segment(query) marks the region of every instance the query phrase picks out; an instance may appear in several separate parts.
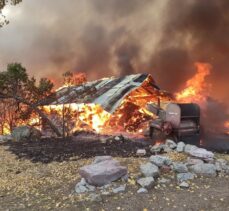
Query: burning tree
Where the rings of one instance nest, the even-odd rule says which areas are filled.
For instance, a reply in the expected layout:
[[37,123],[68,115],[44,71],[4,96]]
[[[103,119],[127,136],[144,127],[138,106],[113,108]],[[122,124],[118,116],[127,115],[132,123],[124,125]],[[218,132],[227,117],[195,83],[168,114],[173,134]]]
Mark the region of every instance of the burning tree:
[[[5,101],[8,103],[14,101],[13,105],[17,107],[17,109],[12,111],[16,113],[14,113],[14,118],[19,115],[21,120],[29,119],[31,115],[35,112],[37,114],[48,123],[51,128],[56,134],[57,136],[61,136],[61,134],[54,124],[50,121],[48,117],[38,108],[40,102],[49,96],[52,96],[53,94],[52,90],[54,85],[49,79],[43,78],[37,83],[36,79],[33,77],[30,78],[27,73],[25,68],[19,63],[13,63],[9,64],[6,71],[0,72],[0,96],[1,102],[4,106]],[[5,120],[9,119],[12,114],[13,113],[8,111],[2,113],[1,117]],[[9,131],[13,125],[17,123],[15,121],[14,124],[8,125]],[[3,123],[6,124],[7,120]],[[5,106],[6,109],[6,103]]]

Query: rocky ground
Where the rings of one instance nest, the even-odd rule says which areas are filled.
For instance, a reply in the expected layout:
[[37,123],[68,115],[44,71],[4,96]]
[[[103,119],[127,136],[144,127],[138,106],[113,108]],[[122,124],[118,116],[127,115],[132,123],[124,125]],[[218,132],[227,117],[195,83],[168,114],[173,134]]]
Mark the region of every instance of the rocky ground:
[[[208,166],[211,170],[207,169],[205,174],[197,174],[192,171],[201,171],[197,169],[191,171],[189,167],[186,169],[188,163],[187,158],[192,156],[186,152],[178,152],[169,148],[174,146],[169,145],[151,148],[147,146],[117,139],[116,141],[112,141],[100,143],[96,142],[88,143],[83,143],[78,140],[46,140],[34,142],[24,142],[20,143],[10,142],[4,142],[0,143],[0,210],[82,210],[101,211],[126,210],[130,211],[165,210],[229,210],[229,174],[220,168],[223,168],[214,161],[222,159],[229,162],[229,155],[214,153],[214,160],[213,162],[209,153],[204,154],[205,158],[198,159],[215,166]],[[93,188],[88,192],[76,193],[76,184],[83,181],[79,173],[80,168],[91,164],[97,155],[112,155],[115,160],[119,161],[121,165],[128,168],[128,178],[124,177],[110,185],[100,188]],[[181,185],[182,181],[177,180],[178,174],[185,174],[188,172],[194,175],[194,179],[185,181],[186,184]],[[147,154],[142,157],[135,154],[138,148],[144,148]],[[172,163],[167,164],[164,160],[154,156],[156,154],[168,158]],[[141,186],[145,186],[144,193],[140,193]],[[152,178],[145,181],[140,180],[145,178]],[[155,166],[158,166],[158,175]],[[152,163],[154,170],[150,168]],[[159,148],[161,152],[157,152]]]

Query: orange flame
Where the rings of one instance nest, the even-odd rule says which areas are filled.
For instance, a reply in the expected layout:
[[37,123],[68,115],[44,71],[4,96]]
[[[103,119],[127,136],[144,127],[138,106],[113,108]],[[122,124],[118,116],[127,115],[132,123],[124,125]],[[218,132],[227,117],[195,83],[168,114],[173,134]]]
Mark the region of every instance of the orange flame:
[[175,94],[177,101],[185,103],[190,102],[192,102],[201,103],[205,101],[207,93],[208,92],[210,88],[210,84],[206,83],[205,79],[210,73],[211,65],[207,63],[195,63],[195,66],[197,70],[197,73],[190,79],[186,82],[186,88],[180,92]]
[[226,121],[224,125],[226,130],[226,132],[229,136],[229,121]]

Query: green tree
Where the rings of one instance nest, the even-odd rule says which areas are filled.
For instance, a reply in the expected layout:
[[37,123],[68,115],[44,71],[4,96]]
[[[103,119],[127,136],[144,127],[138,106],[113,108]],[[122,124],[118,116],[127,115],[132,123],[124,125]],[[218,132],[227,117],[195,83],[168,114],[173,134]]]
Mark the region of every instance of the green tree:
[[16,5],[22,2],[22,0],[0,0],[0,27],[2,27],[2,26],[7,24],[10,22],[6,19],[8,18],[3,15],[2,14],[2,10],[5,6],[10,5]]
[[32,111],[36,112],[37,114],[47,122],[55,133],[59,136],[61,135],[57,128],[45,114],[38,107],[42,101],[46,99],[47,97],[53,94],[52,90],[54,85],[49,79],[43,78],[37,83],[34,77],[30,78],[27,73],[26,69],[22,65],[18,63],[12,63],[7,66],[7,70],[0,73],[0,99],[13,99],[16,103],[25,105],[28,108],[23,111],[24,116],[25,115],[27,119]]

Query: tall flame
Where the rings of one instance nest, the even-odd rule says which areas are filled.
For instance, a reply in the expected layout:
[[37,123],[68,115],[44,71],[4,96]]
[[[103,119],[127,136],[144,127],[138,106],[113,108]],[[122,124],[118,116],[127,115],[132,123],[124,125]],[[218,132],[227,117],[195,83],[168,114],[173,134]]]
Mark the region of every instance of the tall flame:
[[175,94],[177,101],[185,103],[190,102],[203,103],[201,102],[205,101],[206,95],[210,88],[210,84],[206,83],[206,78],[210,73],[211,65],[207,63],[195,63],[195,66],[197,70],[197,73],[190,79],[186,82],[186,88],[180,92]]

